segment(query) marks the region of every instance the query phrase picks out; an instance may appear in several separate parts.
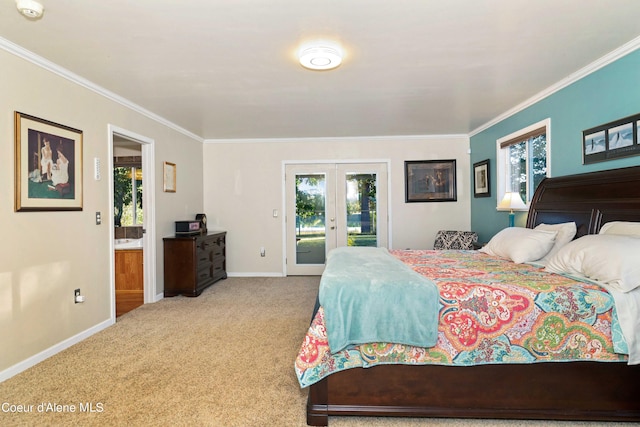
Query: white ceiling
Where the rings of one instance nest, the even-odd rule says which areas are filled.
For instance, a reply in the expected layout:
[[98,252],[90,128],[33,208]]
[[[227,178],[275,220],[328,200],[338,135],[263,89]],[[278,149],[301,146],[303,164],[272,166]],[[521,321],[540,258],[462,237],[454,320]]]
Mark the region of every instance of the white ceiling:
[[[15,44],[203,139],[237,139],[468,134],[622,47],[640,45],[640,0],[187,0],[40,0],[46,9],[43,18],[32,22],[17,13],[14,0],[0,0],[0,47]],[[342,66],[332,71],[310,71],[297,64],[295,54],[300,43],[319,37],[340,41],[346,53]]]

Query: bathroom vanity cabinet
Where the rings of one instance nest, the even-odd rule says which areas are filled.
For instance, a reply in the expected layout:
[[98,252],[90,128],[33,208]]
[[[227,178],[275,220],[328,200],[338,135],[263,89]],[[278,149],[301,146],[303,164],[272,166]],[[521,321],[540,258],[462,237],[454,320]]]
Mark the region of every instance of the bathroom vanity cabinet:
[[217,281],[227,277],[226,268],[226,232],[212,232],[205,234],[168,237],[163,238],[164,252],[164,297],[170,297],[181,295],[194,297],[200,295],[203,290]]
[[144,298],[143,249],[115,250],[115,283],[116,305],[116,316],[119,316],[132,310],[140,306],[144,303]]

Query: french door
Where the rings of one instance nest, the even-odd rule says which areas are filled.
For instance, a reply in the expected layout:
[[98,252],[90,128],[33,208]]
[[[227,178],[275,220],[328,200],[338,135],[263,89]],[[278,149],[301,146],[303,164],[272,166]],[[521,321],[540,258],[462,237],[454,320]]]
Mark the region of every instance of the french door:
[[289,164],[285,166],[286,230],[286,267],[288,275],[320,275],[324,269],[327,254],[333,248],[347,246],[363,246],[386,247],[388,242],[387,202],[387,163],[329,163],[325,164]]

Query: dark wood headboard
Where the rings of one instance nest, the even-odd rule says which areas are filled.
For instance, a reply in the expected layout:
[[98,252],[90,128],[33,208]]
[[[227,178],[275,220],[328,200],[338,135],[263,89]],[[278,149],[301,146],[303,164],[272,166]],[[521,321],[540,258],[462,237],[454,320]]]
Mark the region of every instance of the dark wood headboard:
[[597,234],[604,223],[612,221],[640,221],[640,166],[631,167],[544,179],[539,185],[531,202],[526,227],[532,228],[541,223],[551,224],[574,221],[579,229],[575,238],[588,234]]

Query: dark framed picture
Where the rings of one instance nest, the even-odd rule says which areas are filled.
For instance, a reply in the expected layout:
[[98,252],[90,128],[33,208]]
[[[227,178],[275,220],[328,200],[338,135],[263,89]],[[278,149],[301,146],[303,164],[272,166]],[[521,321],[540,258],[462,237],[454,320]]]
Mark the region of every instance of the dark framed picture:
[[405,161],[405,202],[426,202],[457,201],[456,171],[456,160],[424,160],[420,161]]
[[490,178],[489,159],[487,159],[482,161],[478,162],[473,165],[474,197],[490,197],[491,193],[490,188]]
[[638,127],[640,123],[640,114],[618,120],[583,131],[583,164],[589,164],[619,158],[640,155],[639,134]]
[[15,201],[14,208],[16,212],[31,211],[82,211],[83,184],[82,179],[82,154],[83,132],[79,130],[43,119],[21,113],[16,111],[15,115]]

